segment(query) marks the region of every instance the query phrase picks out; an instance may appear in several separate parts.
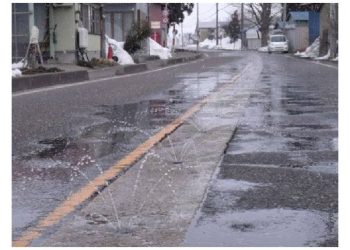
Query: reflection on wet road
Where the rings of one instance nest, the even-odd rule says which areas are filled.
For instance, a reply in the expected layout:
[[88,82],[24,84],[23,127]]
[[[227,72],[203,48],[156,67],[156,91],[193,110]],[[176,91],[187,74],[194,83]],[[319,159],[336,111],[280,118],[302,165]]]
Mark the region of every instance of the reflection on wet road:
[[264,56],[264,68],[254,90],[251,94],[249,103],[245,109],[245,113],[229,145],[216,177],[210,187],[201,209],[189,230],[184,245],[191,246],[338,246],[338,101],[337,70],[324,68],[304,61],[299,61],[279,55]]
[[[78,123],[63,133],[51,133],[51,137],[37,139],[36,141],[24,141],[20,144],[17,138],[27,130],[31,130],[27,127],[20,131],[14,130],[13,181],[13,236],[16,237],[26,228],[34,225],[38,219],[53,210],[62,200],[109,167],[167,124],[172,121],[195,103],[209,94],[225,82],[231,79],[244,64],[237,66],[238,57],[228,57],[222,62],[213,66],[209,62],[208,66],[192,72],[184,72],[173,76],[172,83],[166,89],[152,94],[148,99],[144,98],[137,102],[118,104],[108,102],[84,107],[83,112],[73,113],[74,119],[78,120],[82,117],[87,121],[82,125]],[[38,126],[45,126],[47,122],[38,122]],[[79,131],[76,133],[67,132],[69,130]],[[23,134],[23,138],[30,137],[30,135]],[[147,82],[140,82],[140,84],[152,84]],[[154,81],[162,81],[162,79],[154,79]]]

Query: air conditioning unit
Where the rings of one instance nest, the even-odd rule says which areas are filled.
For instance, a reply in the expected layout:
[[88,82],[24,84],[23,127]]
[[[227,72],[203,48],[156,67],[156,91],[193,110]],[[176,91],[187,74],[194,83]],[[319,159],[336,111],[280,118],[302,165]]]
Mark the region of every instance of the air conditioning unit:
[[86,28],[80,27],[79,29],[78,27],[79,41],[79,48],[88,48],[88,30]]
[[53,6],[56,7],[69,7],[73,6],[74,3],[53,3]]

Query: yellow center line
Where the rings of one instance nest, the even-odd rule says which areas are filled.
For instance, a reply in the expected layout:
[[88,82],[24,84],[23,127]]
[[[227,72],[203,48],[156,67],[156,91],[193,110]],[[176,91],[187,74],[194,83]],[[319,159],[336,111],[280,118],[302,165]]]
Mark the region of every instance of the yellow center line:
[[[113,179],[119,174],[134,164],[148,151],[156,144],[165,138],[165,137],[173,132],[204,105],[208,103],[213,93],[200,101],[154,135],[141,144],[130,153],[117,162],[107,170],[98,176],[79,190],[71,195],[50,213],[44,218],[40,220],[36,226],[29,228],[25,231],[22,234],[18,239],[12,241],[12,245],[15,247],[27,247],[35,239],[41,236],[46,229],[58,223],[63,218],[75,210],[80,205],[94,195],[99,189],[99,187],[106,186],[108,182]],[[231,81],[223,85],[219,90],[219,92],[224,91],[228,85],[233,83],[238,80],[248,67],[247,65],[242,72],[234,77]]]

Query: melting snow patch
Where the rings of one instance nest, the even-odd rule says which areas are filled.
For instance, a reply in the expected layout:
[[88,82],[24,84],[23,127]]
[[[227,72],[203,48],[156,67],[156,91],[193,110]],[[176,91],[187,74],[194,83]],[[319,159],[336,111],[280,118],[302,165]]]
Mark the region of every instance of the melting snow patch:
[[170,49],[166,48],[165,48],[160,45],[155,41],[153,39],[149,38],[150,48],[150,55],[155,55],[160,57],[160,59],[168,59],[172,57]]
[[12,72],[12,77],[15,77],[22,76],[22,74],[20,70],[18,69],[13,69]]
[[12,70],[16,69],[20,69],[24,67],[24,59],[22,59],[22,60],[16,63],[13,63],[12,66]]
[[134,64],[134,62],[132,58],[128,52],[123,49],[124,43],[125,42],[117,42],[116,40],[109,38],[106,34],[106,54],[108,54],[108,50],[109,44],[111,45],[113,52],[113,56],[117,56],[118,58],[118,63],[123,65],[126,64]]
[[218,49],[233,50],[241,50],[241,40],[239,39],[236,41],[231,43],[231,39],[228,37],[222,39],[217,47]]
[[266,46],[262,47],[261,47],[257,50],[260,52],[268,52],[268,47]]
[[22,69],[24,66],[24,59],[22,59],[22,60],[16,63],[13,63],[12,66],[12,77],[15,77],[22,76],[22,73],[20,69]]
[[216,45],[216,44],[215,40],[205,39],[204,41],[199,43],[199,47],[209,49],[214,49]]
[[215,39],[209,40],[211,39],[206,39],[202,42],[199,43],[199,47],[207,49],[215,49],[234,50],[240,50],[241,48],[241,41],[239,38],[236,42],[232,42],[231,44],[231,39],[228,37],[222,38],[224,39],[219,40],[219,45],[216,45],[216,41]]
[[321,57],[317,57],[313,59],[317,60],[328,60],[330,57],[330,50],[328,50],[327,54]]
[[300,52],[298,51],[293,55],[298,56],[304,58],[314,58],[318,57],[319,53],[319,49],[320,41],[319,43],[319,38],[320,37],[316,38],[314,42],[303,52]]

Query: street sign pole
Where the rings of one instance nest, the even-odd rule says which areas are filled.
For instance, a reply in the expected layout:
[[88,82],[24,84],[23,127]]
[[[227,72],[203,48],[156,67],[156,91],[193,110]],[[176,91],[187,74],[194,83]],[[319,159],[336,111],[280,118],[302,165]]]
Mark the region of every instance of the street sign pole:
[[196,48],[198,54],[199,48],[199,3],[197,3],[197,31],[196,29],[197,35],[197,46]]
[[218,21],[218,3],[216,3],[216,44],[218,47],[218,36],[219,32]]
[[184,48],[184,44],[183,33],[183,20],[181,23],[181,40],[182,48]]
[[244,5],[245,4],[241,3],[241,25],[240,29],[241,33],[241,49],[242,51],[245,45],[245,40],[243,31],[244,29]]
[[[165,47],[169,47],[167,46],[168,44],[168,20],[166,23],[166,42]],[[167,2],[165,5],[165,10],[168,11]],[[165,21],[164,17],[163,19],[163,23]]]

